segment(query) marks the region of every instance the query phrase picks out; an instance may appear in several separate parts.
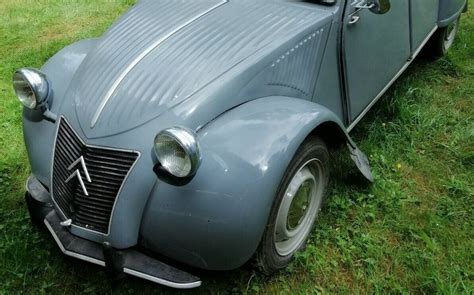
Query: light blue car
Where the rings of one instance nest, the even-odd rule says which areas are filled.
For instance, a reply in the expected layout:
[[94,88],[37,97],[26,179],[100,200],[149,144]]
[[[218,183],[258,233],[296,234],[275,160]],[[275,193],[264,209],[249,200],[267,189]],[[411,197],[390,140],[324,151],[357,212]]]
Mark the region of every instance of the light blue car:
[[200,287],[200,279],[180,269],[172,261],[208,270],[228,270],[237,268],[252,259],[267,274],[285,268],[298,250],[302,249],[314,225],[326,193],[329,176],[329,148],[348,147],[355,164],[369,181],[372,177],[368,160],[348,134],[423,49],[426,57],[437,58],[445,55],[455,39],[461,14],[468,6],[463,0],[142,0],[118,20],[101,38],[81,41],[65,48],[50,59],[41,70],[21,68],[12,76],[15,91],[24,108],[24,134],[32,173],[27,182],[27,202],[33,222],[46,225],[64,254],[106,267],[111,276],[132,275],[175,288]]

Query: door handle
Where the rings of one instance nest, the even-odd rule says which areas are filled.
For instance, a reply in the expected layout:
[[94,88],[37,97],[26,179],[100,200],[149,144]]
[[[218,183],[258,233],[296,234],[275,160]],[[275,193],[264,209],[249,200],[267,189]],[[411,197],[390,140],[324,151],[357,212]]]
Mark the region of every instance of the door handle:
[[375,7],[375,4],[373,3],[369,3],[365,0],[364,0],[357,2],[357,0],[350,4],[353,6],[355,10],[349,15],[349,19],[348,25],[354,25],[360,21],[360,19],[359,12],[365,9],[367,9],[369,10]]
[[370,4],[360,4],[360,3],[356,5],[355,8],[359,11],[363,9],[369,9],[369,10],[375,7],[375,4],[374,3]]
[[354,14],[350,16],[350,21],[349,19],[348,25],[353,25],[357,23],[358,21],[359,23],[360,17],[361,16],[357,15]]

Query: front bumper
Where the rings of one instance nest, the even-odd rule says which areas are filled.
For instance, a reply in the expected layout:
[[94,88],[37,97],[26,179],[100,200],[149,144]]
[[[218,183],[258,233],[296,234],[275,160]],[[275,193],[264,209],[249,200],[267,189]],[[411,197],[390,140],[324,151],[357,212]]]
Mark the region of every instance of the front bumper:
[[[105,267],[107,271],[115,277],[120,277],[124,274],[127,274],[138,277],[169,287],[181,289],[187,289],[199,287],[202,284],[199,278],[176,268],[159,261],[134,249],[118,250],[112,248],[109,243],[100,244],[76,236],[70,233],[67,227],[61,225],[61,221],[55,210],[50,210],[44,219],[44,223],[58,245],[62,252],[66,255]],[[27,199],[31,198],[33,202],[28,203],[38,207],[33,209],[32,205],[29,205],[30,214],[34,213],[49,207],[49,203],[44,203],[45,197],[49,192],[43,187],[38,187],[38,182],[31,177],[27,183]]]

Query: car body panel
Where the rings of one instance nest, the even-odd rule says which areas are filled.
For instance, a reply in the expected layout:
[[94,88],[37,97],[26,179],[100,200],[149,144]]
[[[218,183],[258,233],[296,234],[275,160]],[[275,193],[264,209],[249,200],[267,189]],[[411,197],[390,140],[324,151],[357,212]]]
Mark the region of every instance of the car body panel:
[[[140,1],[100,38],[78,42],[64,49],[47,62],[42,70],[48,77],[52,90],[48,99],[50,111],[66,119],[77,134],[87,145],[130,150],[140,154],[115,202],[110,222],[110,232],[104,234],[74,225],[69,228],[71,234],[99,243],[109,242],[113,248],[124,249],[139,245],[184,263],[203,268],[220,270],[236,268],[246,262],[252,255],[260,241],[277,188],[289,162],[299,146],[310,133],[329,122],[352,148],[357,149],[347,133],[352,119],[373,102],[394,79],[407,60],[411,59],[418,44],[436,23],[433,11],[421,18],[411,18],[413,25],[410,30],[409,11],[423,13],[414,0],[393,1],[393,11],[386,15],[375,15],[367,10],[362,11],[360,22],[352,27],[348,26],[348,15],[343,15],[344,7],[354,2],[339,1],[333,6],[318,5],[311,1],[288,0],[236,1],[204,0],[196,1],[174,0]],[[190,183],[180,187],[164,183],[152,172],[156,161],[153,152],[153,139],[160,131],[175,126],[183,126],[196,132],[202,147],[202,165]],[[52,186],[52,161],[58,123],[44,120],[41,112],[25,110],[23,119],[25,139],[33,175],[47,188]],[[441,0],[440,16],[453,19],[458,7]],[[344,58],[348,71],[349,89],[344,88]],[[371,77],[366,81],[360,78],[361,74]],[[350,103],[353,113],[346,112]],[[434,3],[430,9],[437,9]]]
[[329,33],[327,44],[324,53],[319,71],[319,75],[317,76],[312,99],[314,102],[324,106],[332,111],[339,118],[343,121],[345,117],[344,108],[345,101],[340,98],[344,96],[341,90],[340,75],[339,67],[334,65],[338,65],[340,61],[339,56],[339,33],[340,33],[338,21],[340,12],[338,12],[333,20]]
[[433,29],[435,28],[439,13],[439,2],[430,0],[410,0],[410,7],[411,29],[411,47],[412,55],[416,51]]
[[[50,177],[51,173],[51,163],[56,127],[50,122],[43,120],[42,114],[37,111],[32,111],[28,109],[24,109],[23,116],[23,122],[24,138],[27,148],[28,156],[32,172],[43,184],[49,184],[51,181]],[[53,90],[50,95],[48,103],[52,112],[56,113],[60,112],[61,106],[64,101],[65,93],[77,69],[89,52],[96,44],[97,39],[91,39],[78,42],[66,47],[59,52],[42,67],[42,71],[47,74],[50,83]]]
[[[77,100],[72,100],[77,85],[66,80],[69,76],[60,77],[57,73],[64,71],[62,62],[52,62],[43,68],[44,72],[51,77],[53,84],[71,84],[66,92],[58,91],[53,94],[53,110],[60,115],[65,117],[81,139],[89,145],[117,147],[123,149],[139,151],[142,155],[127,179],[121,192],[121,197],[117,199],[111,219],[110,233],[104,234],[78,227],[72,226],[70,231],[75,235],[101,243],[108,242],[116,248],[127,248],[137,244],[140,224],[146,203],[157,178],[152,172],[151,142],[154,136],[144,137],[143,134],[155,134],[164,129],[177,125],[183,125],[196,130],[208,123],[209,121],[230,109],[245,102],[271,94],[293,95],[311,101],[312,86],[318,72],[319,63],[322,59],[323,49],[310,58],[311,64],[305,62],[314,48],[324,48],[330,26],[330,14],[325,12],[312,20],[312,26],[300,28],[301,33],[293,34],[275,49],[273,53],[260,50],[244,63],[240,63],[222,76],[210,86],[200,91],[194,99],[189,99],[173,107],[166,108],[167,111],[156,118],[133,128],[133,123],[126,119],[121,122],[129,126],[129,130],[110,136],[107,129],[101,129],[99,125],[89,130],[102,130],[99,136],[91,136],[81,122],[81,112],[77,112]],[[28,145],[34,155],[41,155],[45,149],[51,155],[57,125],[45,121],[50,137],[44,139],[49,145],[40,146]],[[308,89],[304,93],[291,85],[280,85],[271,82],[280,82],[285,78],[291,78],[302,73],[306,75],[304,86]],[[38,164],[42,167],[48,166],[40,174],[44,184],[50,185],[51,181],[50,171],[52,166],[50,156],[47,163]],[[76,63],[82,63],[73,78],[74,82],[82,75],[81,68],[86,66],[87,58],[82,60],[82,54]],[[38,140],[38,136],[32,134],[28,137],[33,142]],[[100,47],[102,43],[98,41],[95,46]],[[306,74],[312,70],[315,74]],[[89,54],[93,54],[93,48]]]
[[[255,65],[254,57],[257,53],[267,56],[297,35],[322,22],[330,20],[331,14],[324,10],[310,9],[298,6],[292,7],[266,1],[261,2],[249,1],[162,1],[143,1],[134,8],[106,33],[95,49],[91,51],[79,69],[67,95],[75,98],[76,109],[82,129],[88,138],[113,135],[138,126],[151,120],[184,101],[198,95],[199,91],[239,64],[242,70]],[[318,54],[302,58],[318,58]],[[171,11],[180,11],[179,15],[172,14]],[[311,71],[298,71],[306,75]],[[284,70],[277,73],[289,73]]]
[[[344,37],[344,46],[349,49],[345,51],[345,65],[350,105],[350,114],[351,120],[356,119],[373,99],[377,96],[406,63],[411,54],[410,43],[410,19],[408,18],[409,0],[392,1],[392,6],[389,12],[383,15],[377,15],[366,9],[358,13],[360,20],[354,25],[346,26]],[[355,9],[355,0],[345,14],[350,15]],[[386,62],[388,57],[390,58],[390,62]]]
[[[287,166],[300,145],[313,130],[322,123],[333,122],[342,128],[343,124],[330,110],[317,104],[304,100],[286,97],[266,97],[246,103],[222,115],[199,131],[199,138],[204,159],[196,176],[188,185],[179,188],[158,182],[148,202],[143,218],[141,231],[142,243],[148,247],[175,259],[185,256],[187,261],[198,267],[217,270],[236,268],[244,263],[252,256],[260,241],[274,197]],[[234,135],[229,138],[226,134]]]
[[467,0],[440,0],[439,9],[438,27],[443,27],[447,26],[451,23],[456,19],[457,19],[467,5]]

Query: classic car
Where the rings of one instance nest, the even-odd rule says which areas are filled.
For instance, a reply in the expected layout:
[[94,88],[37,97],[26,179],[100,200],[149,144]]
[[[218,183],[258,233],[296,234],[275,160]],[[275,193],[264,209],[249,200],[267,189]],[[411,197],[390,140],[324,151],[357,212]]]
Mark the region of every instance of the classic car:
[[193,288],[201,285],[201,279],[189,273],[196,268],[218,271],[235,269],[252,260],[264,273],[273,273],[287,266],[297,251],[301,250],[311,232],[327,190],[329,175],[329,149],[347,146],[355,164],[368,181],[373,179],[367,158],[348,134],[423,49],[427,56],[435,58],[445,55],[455,39],[461,14],[468,6],[464,0],[144,0],[138,2],[101,37],[78,42],[63,49],[49,60],[41,69],[21,68],[13,74],[14,89],[23,106],[24,137],[32,173],[27,182],[26,199],[32,221],[46,226],[64,254],[103,266],[113,278],[132,275],[174,288]]

